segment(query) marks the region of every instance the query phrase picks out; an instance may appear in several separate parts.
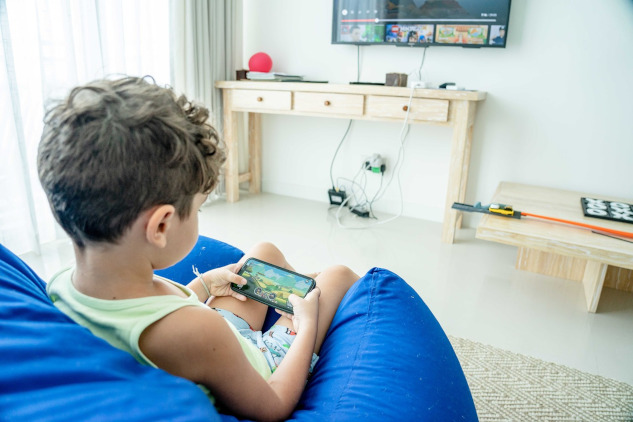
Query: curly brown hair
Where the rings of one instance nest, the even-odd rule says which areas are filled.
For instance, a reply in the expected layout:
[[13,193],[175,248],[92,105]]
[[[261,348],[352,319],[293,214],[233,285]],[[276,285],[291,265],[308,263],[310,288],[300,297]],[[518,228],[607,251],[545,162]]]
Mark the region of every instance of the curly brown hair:
[[209,113],[207,108],[191,102],[184,96],[177,97],[172,89],[160,87],[146,78],[126,77],[114,80],[104,79],[74,88],[66,99],[58,103],[46,113],[38,155],[39,178],[56,219],[79,248],[84,248],[87,242],[116,242],[133,223],[143,211],[157,205],[172,204],[181,220],[190,214],[194,194],[210,192],[216,184],[224,158],[217,131],[208,123]]

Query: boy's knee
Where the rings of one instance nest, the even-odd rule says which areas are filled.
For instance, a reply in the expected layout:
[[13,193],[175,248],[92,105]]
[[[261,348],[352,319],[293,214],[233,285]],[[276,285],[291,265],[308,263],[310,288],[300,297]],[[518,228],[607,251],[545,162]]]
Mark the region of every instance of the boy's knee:
[[275,245],[269,242],[259,242],[251,248],[243,259],[243,261],[247,257],[253,257],[285,268],[288,265],[283,254]]
[[326,274],[331,277],[335,278],[341,282],[346,283],[349,287],[357,281],[360,277],[353,271],[348,267],[344,265],[336,265],[329,267],[320,274]]
[[273,243],[269,242],[260,242],[256,244],[251,248],[251,252],[254,254],[268,254],[272,253],[274,254],[281,253],[281,252]]

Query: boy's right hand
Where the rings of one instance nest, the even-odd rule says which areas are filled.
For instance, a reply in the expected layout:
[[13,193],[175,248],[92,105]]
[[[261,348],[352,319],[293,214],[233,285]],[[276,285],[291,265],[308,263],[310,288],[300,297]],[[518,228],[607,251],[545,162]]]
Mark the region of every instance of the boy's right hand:
[[311,292],[307,294],[305,298],[301,298],[295,294],[291,294],[288,299],[293,308],[294,314],[290,314],[277,309],[276,312],[292,320],[294,329],[295,332],[299,333],[303,327],[316,327],[318,320],[320,291],[319,287],[315,287]]
[[236,264],[231,264],[205,272],[201,277],[204,282],[213,296],[231,296],[241,301],[246,301],[247,298],[243,295],[231,289],[231,283],[235,283],[241,286],[245,285],[248,282],[242,277],[236,274],[240,268],[240,264],[234,263]]

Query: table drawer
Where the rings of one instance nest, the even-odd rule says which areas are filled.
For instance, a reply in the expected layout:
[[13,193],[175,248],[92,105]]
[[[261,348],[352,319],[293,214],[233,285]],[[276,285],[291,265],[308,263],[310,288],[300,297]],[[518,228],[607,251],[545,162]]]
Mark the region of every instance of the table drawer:
[[288,91],[276,91],[254,90],[244,90],[234,89],[232,93],[233,108],[237,109],[260,110],[291,110],[291,93]]
[[[404,119],[406,115],[409,101],[409,97],[367,96],[366,105],[366,115],[373,117],[380,117],[399,118]],[[444,100],[426,99],[412,98],[409,114],[409,120],[424,121],[446,122],[448,118],[448,114],[449,100]]]
[[328,114],[363,115],[363,103],[364,95],[344,94],[294,92],[294,110],[304,112],[311,112]]

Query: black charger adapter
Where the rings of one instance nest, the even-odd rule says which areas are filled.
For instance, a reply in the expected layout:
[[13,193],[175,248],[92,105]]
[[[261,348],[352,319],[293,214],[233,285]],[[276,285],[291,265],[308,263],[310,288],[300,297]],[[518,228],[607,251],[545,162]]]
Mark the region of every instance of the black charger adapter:
[[337,190],[332,188],[328,190],[328,194],[330,203],[332,205],[341,205],[346,199],[346,192],[343,190]]

